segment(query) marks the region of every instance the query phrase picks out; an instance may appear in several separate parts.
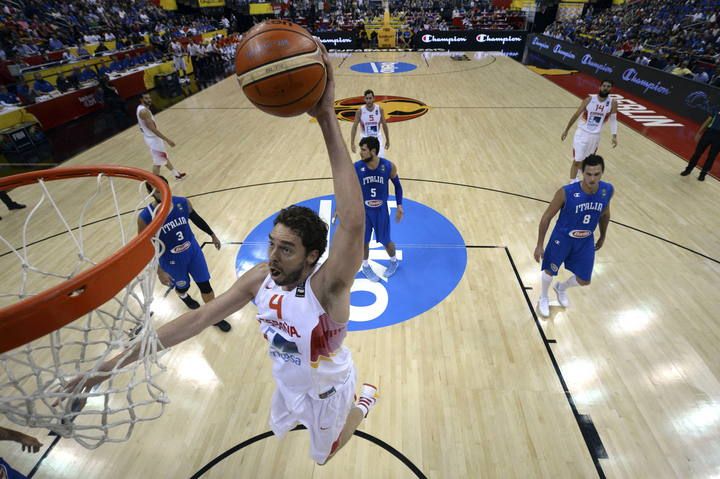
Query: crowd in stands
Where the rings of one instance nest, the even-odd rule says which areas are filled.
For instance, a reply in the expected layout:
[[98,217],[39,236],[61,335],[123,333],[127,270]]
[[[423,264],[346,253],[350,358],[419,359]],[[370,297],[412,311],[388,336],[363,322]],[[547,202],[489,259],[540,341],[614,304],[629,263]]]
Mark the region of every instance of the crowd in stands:
[[[440,1],[436,0],[390,0],[389,5],[390,13],[401,37],[408,40],[420,30],[452,30],[478,28],[511,29],[525,29],[525,14],[518,11],[514,12],[494,8],[489,0]],[[281,4],[280,17],[285,18],[304,26],[313,32],[332,31],[356,31],[362,41],[367,40],[372,43],[372,38],[364,38],[363,32],[367,26],[382,23],[383,8],[379,4],[361,0],[354,2],[324,2],[322,8],[318,8],[316,1],[300,0]]]
[[720,12],[717,0],[639,0],[615,9],[607,9],[596,15],[589,12],[586,16],[563,22],[555,22],[546,29],[545,35],[580,44],[587,48],[595,49],[604,53],[622,57],[681,76],[720,87]]
[[190,36],[230,26],[229,19],[215,20],[204,17],[188,17],[163,10],[147,0],[5,0],[0,10],[0,61],[37,55],[41,55],[75,46],[100,43],[105,48],[103,42],[115,41],[118,50],[130,45],[142,43],[144,35],[153,35],[158,42],[180,36]]

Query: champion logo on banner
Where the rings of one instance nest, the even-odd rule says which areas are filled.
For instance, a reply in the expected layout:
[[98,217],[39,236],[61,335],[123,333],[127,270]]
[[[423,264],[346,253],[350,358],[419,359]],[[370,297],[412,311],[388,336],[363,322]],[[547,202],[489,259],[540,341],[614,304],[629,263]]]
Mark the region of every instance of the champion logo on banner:
[[557,43],[553,49],[553,52],[565,58],[574,60],[577,57],[571,52],[565,51],[563,50],[561,45]]
[[[448,297],[462,279],[467,263],[467,254],[464,240],[459,232],[449,220],[433,209],[420,203],[407,199],[403,203],[405,214],[401,223],[394,223],[395,200],[392,196],[386,204],[391,213],[391,236],[396,245],[396,255],[400,263],[397,272],[389,279],[382,276],[390,262],[384,246],[370,239],[369,263],[381,280],[377,282],[370,282],[359,270],[352,287],[349,330],[354,331],[381,328],[409,320],[431,309]],[[267,261],[267,238],[273,227],[273,221],[276,215],[272,215],[255,227],[245,239],[237,254],[236,261],[236,270],[238,277],[259,262]],[[324,262],[332,248],[332,238],[338,224],[330,224],[335,207],[335,196],[329,195],[314,198],[298,203],[316,211],[323,220],[330,225],[328,250],[319,261]]]
[[476,41],[480,43],[490,42],[506,44],[507,43],[515,43],[522,42],[523,39],[521,37],[513,36],[494,36],[486,34],[481,33],[476,36]]
[[540,37],[534,37],[532,41],[532,45],[536,46],[541,49],[549,49],[550,47],[551,46],[547,43],[542,42],[539,38]]
[[585,54],[581,61],[582,64],[587,65],[595,69],[596,73],[601,71],[605,73],[611,73],[615,70],[611,67],[606,64],[601,64],[593,60],[592,56],[589,54]]
[[337,37],[339,38],[320,38],[320,41],[324,44],[333,44],[331,45],[336,46],[339,44],[348,44],[353,43],[353,40],[350,38]]
[[455,36],[448,37],[444,37],[436,36],[432,34],[424,34],[421,39],[425,43],[458,43],[467,42],[467,38]]
[[629,68],[624,71],[622,77],[624,81],[630,82],[644,88],[644,92],[650,90],[663,95],[670,95],[670,89],[662,85],[660,81],[655,82],[643,79],[639,75],[637,70],[633,68]]

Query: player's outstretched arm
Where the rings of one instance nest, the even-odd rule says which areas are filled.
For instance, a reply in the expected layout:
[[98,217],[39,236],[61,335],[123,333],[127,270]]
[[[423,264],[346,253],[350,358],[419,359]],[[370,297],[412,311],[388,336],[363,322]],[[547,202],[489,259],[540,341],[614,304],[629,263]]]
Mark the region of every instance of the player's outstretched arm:
[[[254,297],[268,273],[267,263],[261,263],[242,275],[229,290],[197,309],[189,311],[159,328],[157,332],[159,341],[163,349],[167,349],[197,335],[211,325],[241,309]],[[136,361],[139,355],[140,346],[139,344],[131,350],[126,350],[102,364],[98,371],[103,372],[109,372]],[[109,378],[110,374],[106,376],[97,376],[86,381],[83,391],[88,391],[93,387]],[[62,389],[66,392],[74,391],[84,376],[77,376],[66,384]]]
[[545,211],[540,221],[538,229],[538,237],[536,247],[534,253],[534,259],[539,263],[544,254],[544,250],[543,246],[545,241],[545,237],[551,221],[552,219],[562,207],[565,201],[565,193],[563,188],[559,188],[555,194],[552,200]]
[[323,45],[318,41],[328,73],[328,79],[325,92],[318,104],[309,113],[317,118],[328,151],[333,179],[333,184],[336,201],[336,210],[341,221],[334,236],[327,260],[314,278],[314,289],[324,307],[334,309],[331,304],[338,303],[337,311],[328,311],[336,322],[348,321],[349,307],[349,292],[362,260],[363,248],[365,215],[360,187],[356,172],[342,137],[339,124],[334,111],[334,77],[329,57]]

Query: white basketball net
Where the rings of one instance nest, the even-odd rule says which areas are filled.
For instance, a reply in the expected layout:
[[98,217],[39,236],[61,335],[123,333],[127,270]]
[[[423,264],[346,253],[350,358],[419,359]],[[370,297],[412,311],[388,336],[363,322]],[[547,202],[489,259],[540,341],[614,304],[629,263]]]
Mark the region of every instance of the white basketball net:
[[[156,419],[161,415],[168,400],[163,389],[156,382],[156,376],[166,368],[159,362],[161,346],[151,320],[150,306],[152,302],[161,243],[154,237],[155,256],[140,274],[105,304],[59,330],[0,356],[0,412],[13,422],[22,426],[46,428],[61,436],[72,438],[87,448],[93,449],[106,442],[121,442],[127,440],[138,422]],[[34,295],[50,286],[74,276],[108,256],[115,245],[98,246],[92,241],[95,228],[88,223],[88,216],[94,207],[112,205],[112,217],[97,221],[107,237],[107,221],[116,222],[120,228],[112,233],[118,236],[119,244],[124,244],[136,234],[133,230],[139,209],[147,205],[150,198],[146,191],[144,182],[114,178],[101,174],[83,181],[88,182],[95,180],[94,191],[85,202],[80,212],[76,228],[72,229],[47,186],[51,183],[65,183],[65,180],[49,182],[37,181],[42,196],[35,205],[28,207],[22,230],[21,247],[13,247],[13,239],[19,244],[20,238],[6,238],[12,232],[0,230],[0,248],[4,245],[1,266],[6,274],[8,261],[14,262],[19,273],[13,290],[8,291],[8,281],[0,283],[0,299],[6,303]],[[36,245],[29,244],[29,231],[34,221],[47,222],[53,210],[65,228],[63,245],[75,250],[74,266],[68,250],[68,272],[49,271],[36,261],[33,249],[49,248],[41,243]],[[137,345],[140,349],[139,360],[110,372],[111,377],[94,391],[79,393],[87,380],[101,374],[97,370],[103,362]],[[117,189],[123,181],[137,185],[139,197],[133,211],[123,214],[120,209]],[[75,391],[64,392],[61,387],[79,374],[83,378]],[[78,407],[86,400],[84,408]]]

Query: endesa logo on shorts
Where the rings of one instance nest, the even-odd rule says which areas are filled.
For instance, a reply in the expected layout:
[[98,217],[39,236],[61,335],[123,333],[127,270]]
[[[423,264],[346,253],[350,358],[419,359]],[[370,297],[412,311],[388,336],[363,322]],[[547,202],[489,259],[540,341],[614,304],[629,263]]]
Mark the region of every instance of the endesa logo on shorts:
[[384,203],[383,202],[382,200],[368,200],[364,202],[366,206],[375,208],[380,206]]
[[[464,240],[453,224],[438,212],[420,203],[407,199],[403,203],[405,215],[400,224],[394,221],[396,202],[392,196],[386,204],[391,214],[391,236],[396,245],[396,254],[400,264],[396,273],[389,279],[381,275],[389,264],[389,258],[383,246],[371,239],[369,257],[369,263],[381,278],[380,282],[370,282],[359,270],[351,290],[350,331],[374,329],[393,325],[413,318],[429,310],[444,300],[455,288],[464,274],[467,262],[467,255]],[[236,261],[236,271],[239,276],[259,262],[267,261],[267,238],[273,227],[272,222],[276,215],[272,215],[255,227],[245,239],[237,254]],[[313,209],[330,226],[328,251],[319,261],[324,262],[332,248],[332,238],[339,224],[331,224],[331,219],[335,211],[335,198],[331,195],[306,200],[297,204]]]
[[580,239],[585,238],[590,236],[594,233],[593,232],[589,230],[572,230],[569,232],[569,236]]

